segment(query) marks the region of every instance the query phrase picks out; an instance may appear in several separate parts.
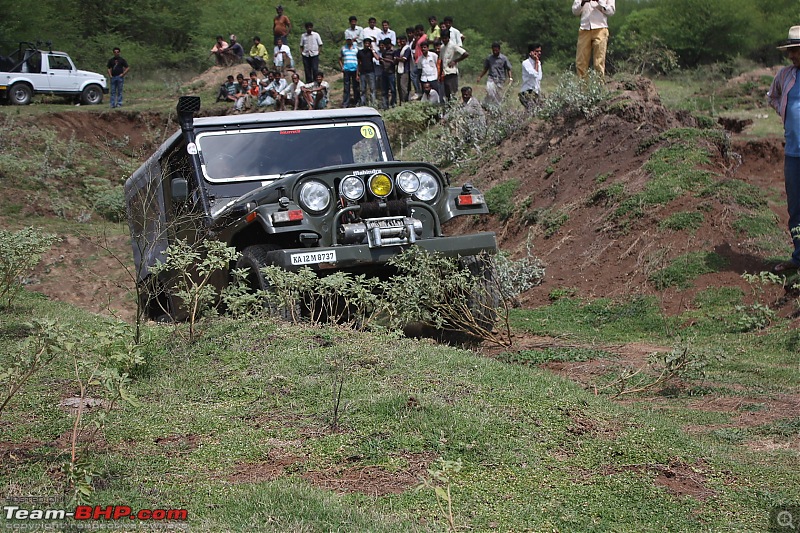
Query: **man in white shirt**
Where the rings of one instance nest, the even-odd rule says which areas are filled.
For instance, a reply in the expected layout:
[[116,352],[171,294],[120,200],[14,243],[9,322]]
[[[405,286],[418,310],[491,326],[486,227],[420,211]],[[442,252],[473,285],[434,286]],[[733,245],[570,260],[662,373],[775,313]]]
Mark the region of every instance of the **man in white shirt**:
[[357,49],[363,49],[363,40],[364,36],[363,32],[363,28],[357,25],[357,16],[350,16],[349,19],[350,27],[344,31],[345,40],[350,39],[352,40],[353,44],[355,44]]
[[378,41],[379,43],[379,36],[382,30],[376,27],[376,22],[377,22],[375,17],[370,17],[368,20],[368,26],[363,29],[363,38],[370,38],[373,50],[377,53],[379,50]]
[[457,63],[469,57],[468,52],[453,42],[449,30],[443,29],[441,32],[442,47],[440,53],[443,81],[444,100],[447,102],[452,98],[457,98],[458,94],[458,79],[459,73]]
[[280,72],[274,72],[272,81],[262,90],[263,98],[259,98],[259,106],[275,106],[276,110],[280,108],[280,95],[287,85]]
[[382,30],[378,36],[379,42],[383,42],[386,38],[390,39],[393,46],[397,45],[397,37],[395,32],[390,27],[388,20],[382,20]]
[[519,98],[521,103],[526,109],[530,110],[539,102],[540,87],[542,76],[541,55],[542,51],[541,47],[538,43],[528,45],[528,58],[522,62],[522,84],[520,89]]
[[438,58],[437,54],[429,51],[428,41],[421,43],[421,48],[422,54],[417,62],[417,65],[421,72],[420,81],[423,85],[425,82],[430,83],[431,87],[436,90],[437,96],[440,92],[440,89],[438,79],[438,65],[437,67]]
[[302,34],[300,41],[300,47],[303,63],[306,83],[311,83],[316,77],[317,72],[319,72],[319,57],[321,49],[323,43],[319,34],[313,30],[313,22],[305,22],[305,28],[306,32]]
[[453,17],[449,16],[445,16],[443,20],[442,25],[442,30],[446,29],[450,31],[451,42],[455,43],[458,47],[463,47],[463,42],[465,38],[462,33],[456,28],[452,27],[453,21]]
[[293,60],[289,46],[283,43],[279,40],[276,40],[273,59],[274,65],[278,71],[285,73],[286,69],[293,68],[294,66]]
[[301,97],[303,87],[305,87],[305,83],[301,82],[298,73],[293,73],[291,78],[292,82],[285,87],[280,93],[279,110],[284,110],[287,102],[291,102],[291,106],[295,110],[307,107],[307,103],[305,99]]
[[605,74],[605,62],[608,39],[609,35],[607,17],[615,14],[615,0],[574,0],[572,7],[573,14],[581,17],[576,56],[576,71],[581,78],[585,78],[588,72],[590,57],[593,57],[595,71],[603,78]]

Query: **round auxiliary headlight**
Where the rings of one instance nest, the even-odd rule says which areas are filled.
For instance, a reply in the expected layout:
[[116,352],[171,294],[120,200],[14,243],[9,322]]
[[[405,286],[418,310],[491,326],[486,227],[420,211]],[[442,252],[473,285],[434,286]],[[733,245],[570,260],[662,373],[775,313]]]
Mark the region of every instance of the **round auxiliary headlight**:
[[414,194],[420,188],[420,179],[413,171],[403,171],[397,175],[396,181],[399,188],[402,192],[408,195]]
[[362,179],[356,176],[352,175],[344,178],[340,183],[339,189],[340,195],[349,201],[354,202],[362,198],[365,192],[365,185]]
[[391,178],[386,173],[376,173],[370,177],[368,185],[371,193],[380,198],[386,198],[392,191],[393,186]]
[[415,195],[419,200],[428,202],[434,200],[439,193],[439,182],[436,177],[426,172],[418,172],[420,183],[419,189],[416,191]]
[[303,207],[309,211],[314,212],[322,212],[329,206],[331,199],[331,195],[327,186],[321,182],[317,181],[309,181],[304,183],[300,191],[300,202]]

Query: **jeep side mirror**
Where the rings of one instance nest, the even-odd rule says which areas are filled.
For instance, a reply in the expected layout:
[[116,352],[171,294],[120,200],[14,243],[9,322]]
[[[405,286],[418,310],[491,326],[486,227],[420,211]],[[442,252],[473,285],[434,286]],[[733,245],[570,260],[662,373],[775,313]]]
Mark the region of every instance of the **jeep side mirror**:
[[188,181],[184,178],[174,178],[171,182],[171,193],[173,202],[181,203],[185,203],[188,198]]

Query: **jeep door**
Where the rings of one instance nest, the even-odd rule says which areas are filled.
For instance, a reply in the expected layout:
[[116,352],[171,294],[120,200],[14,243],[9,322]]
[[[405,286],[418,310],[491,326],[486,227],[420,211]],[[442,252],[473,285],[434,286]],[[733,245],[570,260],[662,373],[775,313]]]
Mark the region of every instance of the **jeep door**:
[[75,68],[71,60],[68,56],[60,54],[51,54],[47,55],[43,55],[43,59],[49,63],[47,68],[50,92],[58,93],[77,93],[80,87],[80,81]]
[[19,72],[24,73],[24,79],[29,80],[33,87],[35,92],[47,92],[50,86],[49,77],[47,73],[47,64],[45,56],[39,50],[24,50],[23,55],[23,59],[20,64]]

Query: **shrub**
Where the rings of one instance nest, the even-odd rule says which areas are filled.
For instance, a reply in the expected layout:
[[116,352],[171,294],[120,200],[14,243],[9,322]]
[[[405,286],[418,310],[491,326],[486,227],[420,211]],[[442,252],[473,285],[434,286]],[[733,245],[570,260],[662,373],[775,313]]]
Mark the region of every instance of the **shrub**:
[[104,218],[112,222],[119,222],[125,219],[126,207],[123,187],[117,187],[104,192],[99,195],[95,201],[94,206],[95,211]]
[[516,209],[515,196],[520,184],[519,180],[512,179],[496,186],[490,189],[485,193],[485,197],[489,211],[503,221],[507,220],[512,217]]
[[558,78],[556,87],[553,91],[544,101],[541,107],[536,113],[539,118],[552,119],[556,117],[573,118],[578,117],[591,118],[599,114],[601,110],[601,104],[607,101],[609,93],[605,86],[603,79],[592,70],[585,80],[569,72],[562,73]]
[[520,303],[516,299],[521,294],[542,283],[545,275],[545,269],[540,260],[532,254],[532,244],[529,238],[526,247],[526,256],[518,260],[511,260],[507,253],[500,253],[494,257],[495,273],[499,288],[504,299],[516,306]]
[[442,126],[444,132],[419,139],[414,148],[415,158],[431,161],[441,166],[453,165],[462,166],[473,160],[481,151],[483,146],[495,144],[525,127],[530,119],[530,114],[520,111],[518,104],[507,101],[502,105],[484,109],[484,116],[466,112],[455,101],[449,104],[445,113]]
[[414,102],[407,105],[397,106],[388,110],[383,113],[383,118],[385,122],[389,136],[393,144],[399,143],[402,138],[412,137],[426,130],[438,121],[441,115],[441,106],[423,102]]
[[198,318],[211,309],[218,296],[217,292],[212,282],[212,277],[219,271],[238,259],[239,254],[234,247],[227,247],[223,241],[209,239],[192,243],[182,239],[171,245],[164,252],[165,262],[160,261],[149,270],[155,278],[162,273],[169,273],[173,278],[175,289],[175,296],[184,302],[189,319],[189,340],[193,342],[195,335],[195,325]]

